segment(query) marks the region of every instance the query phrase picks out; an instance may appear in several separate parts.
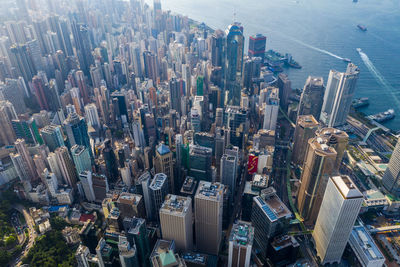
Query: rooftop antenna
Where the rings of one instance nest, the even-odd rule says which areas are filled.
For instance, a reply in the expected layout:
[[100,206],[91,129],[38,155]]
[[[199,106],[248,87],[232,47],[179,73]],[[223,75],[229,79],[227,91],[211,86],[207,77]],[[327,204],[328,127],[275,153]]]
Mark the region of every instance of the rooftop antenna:
[[233,20],[234,24],[236,21],[236,9],[234,6]]

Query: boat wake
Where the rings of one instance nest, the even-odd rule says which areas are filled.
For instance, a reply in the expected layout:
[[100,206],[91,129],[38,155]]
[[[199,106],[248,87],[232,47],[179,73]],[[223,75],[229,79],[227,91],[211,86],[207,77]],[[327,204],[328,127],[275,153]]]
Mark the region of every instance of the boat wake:
[[338,59],[343,60],[344,58],[337,55],[326,50],[322,49],[319,48],[308,44],[296,39],[291,38],[293,39],[292,40],[304,46],[319,52],[326,54],[330,56]]
[[379,83],[390,93],[398,105],[400,105],[400,101],[398,97],[395,92],[396,91],[394,87],[390,85],[388,81],[385,78],[374,65],[367,55],[360,48],[356,48],[361,58],[368,69],[378,82]]

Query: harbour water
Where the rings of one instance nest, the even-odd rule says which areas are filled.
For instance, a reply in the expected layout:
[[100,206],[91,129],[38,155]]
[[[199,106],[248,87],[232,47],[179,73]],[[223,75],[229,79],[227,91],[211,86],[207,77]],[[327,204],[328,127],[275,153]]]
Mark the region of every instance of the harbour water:
[[[200,0],[161,0],[162,7],[175,13],[185,15],[199,22],[205,22],[209,27],[224,29],[235,20],[243,24],[246,37],[256,33],[261,33],[267,36],[267,49],[273,49],[282,53],[291,53],[294,59],[302,65],[302,69],[285,69],[292,81],[293,88],[302,88],[308,75],[323,76],[326,83],[330,68],[342,71],[346,70],[346,63],[341,58],[349,58],[360,67],[361,72],[355,97],[370,97],[370,106],[360,110],[369,115],[393,108],[397,115],[395,119],[383,124],[388,127],[400,131],[400,0],[360,0],[356,3],[351,0]],[[368,28],[365,32],[357,28],[358,23],[364,25]],[[146,0],[151,6],[153,0]],[[362,48],[361,52],[357,52],[356,48]]]

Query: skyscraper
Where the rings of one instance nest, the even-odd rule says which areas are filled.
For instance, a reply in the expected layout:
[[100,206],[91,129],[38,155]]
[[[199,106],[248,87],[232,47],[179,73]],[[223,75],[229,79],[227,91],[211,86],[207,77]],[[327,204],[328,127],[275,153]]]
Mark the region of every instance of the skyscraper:
[[240,96],[241,94],[240,79],[242,72],[244,45],[243,26],[239,23],[236,22],[228,26],[225,32],[226,36],[226,42],[225,75],[225,90],[228,94],[228,99],[225,99],[225,101],[237,106],[240,105]]
[[37,178],[38,177],[37,174],[33,160],[28,150],[24,139],[17,139],[14,144],[18,154],[20,154],[25,165],[26,170],[28,174],[33,180]]
[[79,174],[84,171],[91,171],[92,168],[90,155],[88,149],[84,146],[74,145],[71,149],[71,154],[78,174]]
[[327,264],[340,263],[341,258],[364,199],[362,194],[353,182],[348,176],[334,176],[329,179],[318,216],[314,230],[312,235],[315,243],[317,254],[323,265]]
[[93,187],[92,172],[90,171],[84,171],[79,173],[79,179],[83,188],[86,199],[90,202],[94,202],[96,199],[95,193]]
[[286,74],[282,73],[278,75],[278,78],[277,85],[279,89],[279,93],[280,105],[286,113],[288,106],[289,102],[289,98],[292,90],[291,86],[291,82]]
[[[70,113],[67,118],[64,122],[63,125],[64,131],[68,139],[69,148],[76,144],[85,146],[86,148],[90,148],[91,148],[86,122],[85,122],[84,118],[75,113]],[[89,152],[92,157],[92,154],[91,149],[89,149]]]
[[287,230],[290,218],[292,217],[292,213],[290,211],[277,195],[275,190],[272,186],[261,191],[261,195],[253,198],[253,205],[251,217],[251,221],[254,228],[254,241],[255,245],[260,251],[262,257],[265,258],[267,254],[268,242],[275,236],[284,234]]
[[275,130],[277,122],[279,110],[279,94],[280,90],[278,88],[270,87],[272,88],[268,88],[268,93],[266,101],[264,107],[264,112],[263,129],[266,130]]
[[225,48],[225,38],[224,33],[223,31],[218,29],[212,34],[211,41],[211,61],[213,66],[221,67],[224,66],[225,54],[224,56]]
[[228,263],[228,267],[250,267],[250,261],[253,244],[254,236],[254,228],[249,222],[239,221],[233,225],[230,235],[229,240],[229,250]]
[[237,169],[238,160],[236,156],[228,155],[229,154],[224,154],[221,159],[220,167],[221,167],[220,171],[220,175],[221,183],[228,186],[231,194],[231,199],[233,200],[235,192],[236,187]]
[[54,152],[56,148],[66,145],[64,143],[64,138],[61,130],[61,126],[57,125],[48,125],[46,126],[40,130],[40,133],[44,142],[48,147],[50,151]]
[[345,73],[332,70],[330,71],[322,108],[322,111],[320,119],[323,123],[329,127],[335,127],[344,125],[346,122],[347,116],[349,112],[352,101],[354,95],[359,74],[359,70],[357,66],[350,62]]
[[212,150],[213,149],[197,145],[190,145],[189,156],[189,170],[190,176],[194,177],[198,181],[200,180],[211,181],[211,176],[212,168],[211,170],[212,162]]
[[154,160],[154,165],[156,173],[163,173],[168,177],[168,181],[169,189],[171,192],[175,192],[175,184],[174,177],[175,179],[173,168],[173,157],[172,153],[169,148],[169,147],[162,143],[157,146],[155,155]]
[[191,251],[193,244],[192,200],[191,198],[168,194],[165,199],[165,200],[160,209],[160,222],[161,226],[162,238],[168,240],[174,240],[176,245],[177,250],[182,251]]
[[323,103],[325,90],[323,79],[322,77],[315,77],[309,76],[304,86],[303,91],[301,95],[300,102],[298,108],[298,116],[303,115],[312,115],[318,120],[319,120]]
[[7,101],[0,101],[0,124],[2,128],[0,132],[0,144],[3,145],[9,145],[13,144],[16,139],[16,135],[12,126],[11,120],[16,119],[17,119],[17,115],[15,111],[14,107],[11,102]]
[[305,155],[303,170],[300,181],[301,184],[298,192],[297,205],[300,214],[307,223],[314,224],[318,214],[328,179],[333,174],[337,153],[334,148],[327,145],[325,140],[320,137],[309,139],[308,144],[308,148]]
[[98,129],[100,126],[100,121],[96,106],[94,103],[90,103],[92,104],[89,104],[84,107],[85,111],[85,116],[89,124],[95,128],[96,129]]
[[24,100],[25,93],[19,85],[19,81],[16,79],[10,79],[6,78],[4,83],[0,83],[0,99],[4,98],[4,100],[10,101],[13,105],[17,114],[21,114],[26,112],[27,110]]
[[319,125],[316,119],[311,115],[302,115],[298,117],[294,134],[294,143],[293,148],[292,159],[293,163],[297,164],[297,165],[301,166],[303,165],[308,144],[308,140],[314,137]]
[[316,136],[326,140],[326,144],[334,148],[337,153],[336,161],[335,162],[334,171],[338,173],[344,156],[349,139],[349,138],[348,134],[344,131],[333,128],[323,128],[315,132]]
[[107,139],[104,142],[104,147],[102,151],[103,156],[105,163],[107,176],[110,182],[116,182],[118,178],[119,173],[118,172],[118,166],[116,156],[112,146],[111,140]]
[[213,183],[204,181],[200,181],[195,197],[195,219],[196,241],[197,249],[202,252],[215,255],[218,255],[222,234],[223,199],[224,186],[219,183]]
[[223,120],[224,125],[229,131],[228,133],[229,137],[225,135],[225,138],[229,138],[229,143],[242,149],[243,147],[245,134],[247,133],[249,127],[247,118],[248,112],[246,109],[241,108],[238,106],[227,106],[224,113]]
[[130,245],[130,244],[127,239],[127,237],[120,235],[119,237],[118,248],[118,252],[121,265],[121,267],[139,266],[138,257],[138,252],[135,245]]
[[395,196],[400,196],[400,140],[398,140],[397,144],[390,159],[388,166],[383,176],[382,182],[385,189],[392,194],[397,195]]
[[168,178],[165,174],[161,173],[157,173],[154,177],[151,183],[149,188],[150,190],[150,195],[152,206],[151,211],[152,209],[153,214],[152,215],[152,220],[159,221],[160,219],[159,210],[161,207],[163,203],[165,198],[169,192],[168,183]]
[[61,172],[61,174],[65,183],[74,188],[76,187],[77,177],[77,173],[74,164],[73,160],[71,158],[67,148],[65,146],[61,147],[60,147],[55,150],[55,153],[57,157],[58,164],[60,168]]
[[261,57],[263,62],[265,56],[266,42],[266,36],[265,36],[261,34],[257,34],[255,35],[249,36],[249,42],[248,55],[251,57]]
[[135,244],[138,252],[138,259],[141,266],[149,266],[148,261],[149,263],[149,257],[151,252],[150,247],[149,240],[147,234],[146,226],[146,222],[143,218],[138,218],[132,217],[134,218],[125,218],[123,222],[124,229],[128,240],[131,245]]

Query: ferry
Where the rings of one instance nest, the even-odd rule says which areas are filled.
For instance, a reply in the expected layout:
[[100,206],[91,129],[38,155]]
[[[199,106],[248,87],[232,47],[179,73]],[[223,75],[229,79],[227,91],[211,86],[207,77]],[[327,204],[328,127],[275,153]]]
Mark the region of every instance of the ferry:
[[365,97],[363,98],[357,98],[352,101],[352,105],[355,109],[365,107],[369,105],[369,98]]
[[369,116],[369,118],[375,121],[380,123],[383,122],[393,119],[395,117],[395,113],[393,109],[388,109],[390,110],[373,115]]
[[364,31],[368,31],[367,30],[366,26],[359,24],[357,26],[360,30],[366,32]]

